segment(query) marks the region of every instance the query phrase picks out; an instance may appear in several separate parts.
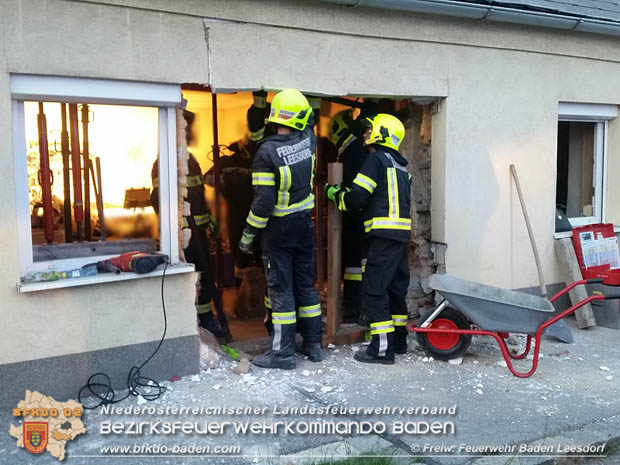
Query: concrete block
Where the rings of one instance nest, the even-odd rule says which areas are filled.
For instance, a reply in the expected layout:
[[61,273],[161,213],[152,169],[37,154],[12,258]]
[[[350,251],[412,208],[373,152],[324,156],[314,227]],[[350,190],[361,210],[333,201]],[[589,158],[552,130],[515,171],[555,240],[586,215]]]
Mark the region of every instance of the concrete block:
[[[561,264],[564,271],[565,277],[567,283],[577,281],[582,279],[581,271],[579,267],[571,239],[560,239],[554,241],[555,252]],[[586,304],[574,313],[580,329],[584,329],[596,325],[596,321],[590,304]],[[574,305],[587,297],[587,292],[584,286],[578,286],[569,293],[571,303]]]
[[[609,300],[607,301],[596,301],[592,303],[592,308],[596,321],[597,325],[613,329],[620,329],[620,300]],[[609,291],[611,287],[597,284],[587,286],[589,294],[596,291],[604,293]]]

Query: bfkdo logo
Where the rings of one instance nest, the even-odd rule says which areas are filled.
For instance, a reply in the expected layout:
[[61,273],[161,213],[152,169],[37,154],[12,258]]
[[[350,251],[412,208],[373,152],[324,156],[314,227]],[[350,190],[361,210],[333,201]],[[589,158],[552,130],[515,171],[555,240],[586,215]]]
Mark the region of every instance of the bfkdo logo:
[[47,422],[23,422],[23,440],[25,449],[32,453],[40,453],[44,451],[48,444],[48,440],[49,426]]
[[25,396],[13,410],[13,417],[22,421],[21,425],[10,424],[9,434],[17,440],[16,445],[34,454],[39,454],[46,451],[54,457],[61,461],[66,457],[66,443],[87,432],[82,420],[83,408],[81,404],[73,400],[61,402],[37,392],[27,390]]

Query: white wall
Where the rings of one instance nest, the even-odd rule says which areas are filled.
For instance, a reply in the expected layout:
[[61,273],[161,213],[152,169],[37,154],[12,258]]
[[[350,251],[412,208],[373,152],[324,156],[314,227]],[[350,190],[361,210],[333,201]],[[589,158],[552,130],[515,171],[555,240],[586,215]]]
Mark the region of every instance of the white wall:
[[[5,122],[0,127],[0,197],[3,202],[0,214],[0,340],[4,341],[0,357],[0,363],[8,363],[151,341],[159,339],[163,326],[160,298],[160,278],[153,278],[24,294],[19,294],[15,288],[19,280],[14,173],[9,82],[9,73],[23,73],[112,78],[176,83],[207,80],[206,60],[196,60],[196,56],[204,52],[204,38],[201,20],[183,16],[165,15],[134,10],[61,1],[10,1],[0,3],[0,35],[3,39],[0,55],[0,120]],[[168,338],[195,334],[194,273],[166,277],[166,289],[169,329]]]
[[[0,32],[5,39],[0,57],[0,119],[10,121],[9,73],[31,73],[181,83],[210,83],[216,90],[297,87],[309,93],[447,97],[434,117],[433,150],[433,236],[448,243],[446,262],[448,273],[496,285],[519,287],[535,285],[537,279],[530,248],[508,167],[517,164],[549,282],[562,280],[553,252],[557,107],[559,101],[620,104],[620,48],[615,38],[491,23],[333,6],[315,2],[194,0],[105,0],[76,2],[64,0],[6,0],[0,6]],[[0,295],[1,339],[14,341],[0,356],[0,363],[157,339],[158,281],[154,279],[18,296],[14,174],[10,124],[0,125],[0,196],[4,201],[0,214]],[[193,276],[170,277],[171,335],[189,334],[193,329]],[[620,168],[620,126],[610,123],[610,175]],[[619,187],[609,186],[608,218],[620,220]],[[127,322],[144,323],[138,331]]]
[[[400,14],[379,27],[381,14],[374,11],[374,28],[364,29],[365,10],[331,9],[344,12],[343,23],[352,17],[356,19],[361,33],[377,34],[383,31],[391,38],[364,37],[316,32],[326,24],[317,21],[298,29],[232,22],[205,20],[210,39],[211,82],[217,88],[279,87],[294,86],[306,91],[339,94],[400,96],[404,95],[447,96],[434,120],[433,159],[433,239],[448,243],[446,265],[448,273],[494,285],[516,288],[537,285],[537,274],[521,211],[509,173],[510,163],[517,165],[548,282],[558,282],[564,279],[557,267],[553,248],[557,122],[558,101],[619,104],[620,94],[615,77],[620,71],[616,49],[609,48],[609,38],[502,25],[503,34],[495,25],[449,21],[436,25],[435,31],[426,28],[436,20]],[[234,76],[226,72],[228,56],[245,64]],[[585,44],[596,47],[591,53],[605,58],[607,62],[583,58]],[[610,146],[612,165],[620,155],[620,147]],[[615,138],[616,127],[611,125],[611,141]],[[408,17],[410,27],[404,28],[403,17]],[[294,44],[290,50],[276,44]]]

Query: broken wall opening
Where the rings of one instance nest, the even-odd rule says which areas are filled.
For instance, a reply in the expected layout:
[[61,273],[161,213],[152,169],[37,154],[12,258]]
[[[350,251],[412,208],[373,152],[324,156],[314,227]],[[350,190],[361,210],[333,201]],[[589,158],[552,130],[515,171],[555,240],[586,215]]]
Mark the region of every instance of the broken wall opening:
[[405,122],[406,134],[401,146],[401,153],[408,160],[412,179],[412,204],[411,208],[412,226],[409,259],[411,277],[407,299],[410,318],[417,316],[422,309],[433,306],[434,302],[432,291],[428,286],[428,277],[437,272],[445,272],[444,260],[445,250],[445,245],[431,241],[431,161],[432,157],[431,146],[432,133],[431,120],[433,105],[431,101],[414,99],[416,103],[410,100],[408,109],[409,119]]
[[[412,233],[410,253],[411,282],[407,298],[410,316],[416,316],[419,309],[432,304],[432,297],[426,285],[427,278],[437,270],[430,230],[431,116],[431,105],[414,103],[410,97],[391,100],[394,111],[405,122],[406,136],[401,146],[401,152],[410,163],[413,187],[412,204]],[[260,261],[255,261],[241,282],[235,278],[233,243],[230,238],[231,230],[231,218],[235,216],[245,224],[249,202],[244,209],[232,200],[229,195],[220,195],[220,227],[222,251],[221,268],[223,284],[223,305],[235,341],[267,337],[263,322],[265,311],[265,283]],[[323,183],[327,181],[327,163],[335,161],[337,156],[336,148],[326,137],[331,119],[336,113],[349,108],[346,98],[352,103],[355,116],[359,111],[354,104],[361,102],[362,98],[348,96],[335,98],[333,102],[323,99],[321,105],[321,116],[317,131],[319,136],[315,194],[317,199],[322,199],[321,208],[316,208],[313,214],[316,229],[317,287],[324,303],[326,295],[327,253],[327,203],[322,194]],[[220,179],[215,179],[213,152],[214,137],[212,95],[210,91],[192,85],[183,87],[183,96],[187,101],[186,109],[197,115],[192,129],[196,137],[195,144],[188,149],[198,161],[206,177],[206,194],[211,210],[215,211],[215,185],[225,178],[220,170]],[[250,137],[246,114],[253,101],[251,92],[238,92],[229,94],[217,94],[219,155],[224,162],[230,161],[229,157],[240,157],[239,146],[246,146]],[[251,159],[242,166],[226,165],[240,175],[251,176]],[[267,99],[269,102],[275,93],[270,92]]]

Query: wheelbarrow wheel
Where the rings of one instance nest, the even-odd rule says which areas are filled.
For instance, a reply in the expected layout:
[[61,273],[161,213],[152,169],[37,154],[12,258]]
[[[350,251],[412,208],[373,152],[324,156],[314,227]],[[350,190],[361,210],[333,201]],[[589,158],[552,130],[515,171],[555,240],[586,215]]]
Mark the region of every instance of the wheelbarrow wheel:
[[[425,352],[437,359],[442,360],[448,360],[456,358],[462,355],[467,350],[471,343],[471,335],[462,335],[451,333],[437,333],[433,334],[418,332],[416,334],[419,345]],[[458,329],[470,329],[471,325],[464,315],[457,310],[447,307],[435,318],[428,328],[437,329],[455,330]],[[419,326],[435,311],[431,309],[422,314],[418,321]]]

